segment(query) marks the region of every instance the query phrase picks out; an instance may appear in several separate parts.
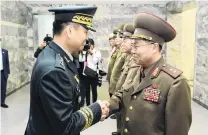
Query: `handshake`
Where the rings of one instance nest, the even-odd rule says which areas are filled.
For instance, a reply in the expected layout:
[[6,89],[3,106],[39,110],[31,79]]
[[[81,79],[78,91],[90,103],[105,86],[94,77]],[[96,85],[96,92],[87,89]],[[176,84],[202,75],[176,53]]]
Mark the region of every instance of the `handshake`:
[[110,107],[109,109],[110,105],[111,104],[107,101],[102,101],[98,100],[97,102],[100,106],[102,111],[101,120],[99,121],[104,121],[106,118],[107,117],[109,116]]

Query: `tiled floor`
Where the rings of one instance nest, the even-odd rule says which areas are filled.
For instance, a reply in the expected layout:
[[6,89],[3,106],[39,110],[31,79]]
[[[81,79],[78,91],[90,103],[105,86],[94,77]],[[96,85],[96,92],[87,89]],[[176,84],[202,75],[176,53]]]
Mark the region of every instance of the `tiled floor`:
[[[27,85],[27,86],[23,88],[15,93],[9,96],[6,101],[10,108],[6,109],[1,108],[1,135],[23,135],[26,125],[28,117],[29,105],[29,85]],[[193,109],[192,107],[193,113],[193,120],[191,128],[189,135],[208,135],[208,129],[207,131],[208,123],[208,110],[205,109],[200,106],[194,102],[192,103]],[[81,133],[81,135],[110,135],[111,133],[112,132],[116,130],[116,124],[115,120],[107,119],[106,121],[102,122],[99,123]],[[103,99],[107,98],[107,86],[105,83],[102,88],[103,89],[99,89],[99,95],[103,95],[102,96],[98,98]]]

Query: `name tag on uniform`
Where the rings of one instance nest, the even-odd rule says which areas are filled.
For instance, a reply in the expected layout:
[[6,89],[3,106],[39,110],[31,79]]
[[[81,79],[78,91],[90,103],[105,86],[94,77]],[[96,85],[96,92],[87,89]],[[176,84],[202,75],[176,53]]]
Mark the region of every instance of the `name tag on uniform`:
[[146,88],[144,92],[144,96],[143,99],[149,101],[156,102],[154,103],[159,103],[159,100],[161,91],[157,89],[151,87],[147,87],[149,88]]

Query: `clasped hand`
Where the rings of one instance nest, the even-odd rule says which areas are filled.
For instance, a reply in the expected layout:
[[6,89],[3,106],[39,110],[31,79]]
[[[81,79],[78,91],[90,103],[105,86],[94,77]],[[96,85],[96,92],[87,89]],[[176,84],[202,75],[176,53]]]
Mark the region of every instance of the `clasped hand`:
[[97,101],[100,106],[102,111],[101,120],[99,121],[104,121],[106,118],[107,116],[108,118],[109,114],[110,108],[109,110],[110,103],[107,101],[99,101],[101,100]]

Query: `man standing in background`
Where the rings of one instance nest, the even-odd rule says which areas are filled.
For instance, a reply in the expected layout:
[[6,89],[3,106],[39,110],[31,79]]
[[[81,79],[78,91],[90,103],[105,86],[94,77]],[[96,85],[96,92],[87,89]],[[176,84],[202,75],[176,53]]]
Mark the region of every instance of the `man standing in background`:
[[[125,62],[122,68],[122,72],[118,81],[116,85],[116,87],[115,91],[118,91],[122,89],[123,86],[124,88],[126,84],[127,85],[131,84],[135,76],[136,75],[139,68],[139,65],[138,65],[133,61],[132,56],[133,56],[131,52],[132,48],[131,41],[131,37],[134,32],[135,28],[134,28],[133,24],[127,24],[124,26],[123,33],[123,42],[121,46],[121,52],[126,53],[127,55]],[[113,132],[112,135],[120,135],[122,131],[121,131],[123,124],[124,114],[125,114],[123,109],[121,109],[121,111],[116,114],[117,124],[117,132]]]
[[8,105],[5,104],[6,95],[6,91],[8,76],[10,73],[9,58],[8,51],[5,49],[0,49],[1,53],[0,51],[0,60],[1,58],[0,62],[1,78],[1,107],[6,108],[8,108]]
[[[112,48],[109,58],[108,69],[106,80],[107,80],[110,85],[110,78],[114,64],[116,60],[117,55],[119,50],[117,45],[116,44],[115,39],[117,35],[116,36],[117,32],[117,29],[115,29],[109,36],[109,43]],[[109,94],[110,96],[110,93]]]
[[[109,93],[110,97],[114,94],[116,87],[117,82],[121,74],[123,65],[124,65],[125,60],[127,56],[127,54],[126,53],[122,53],[120,49],[120,47],[123,41],[123,29],[125,24],[123,23],[121,23],[120,25],[119,23],[117,35],[115,41],[115,43],[117,47],[118,53],[116,57],[115,62],[112,69],[110,78],[109,89]],[[116,117],[117,116],[113,115],[109,118],[116,119]]]
[[37,58],[41,51],[54,39],[52,37],[48,36],[48,35],[47,33],[45,38],[44,36],[43,42],[37,49],[35,53],[34,52],[34,57]]
[[111,71],[109,83],[109,93],[110,97],[112,96],[116,87],[116,85],[121,73],[121,70],[123,66],[125,60],[126,54],[125,54],[120,51],[120,47],[122,43],[122,40],[123,28],[125,24],[123,23],[118,26],[118,28],[117,35],[115,39],[116,51],[118,51],[117,55],[116,56],[115,61],[112,66],[112,63],[110,63],[112,67]]

